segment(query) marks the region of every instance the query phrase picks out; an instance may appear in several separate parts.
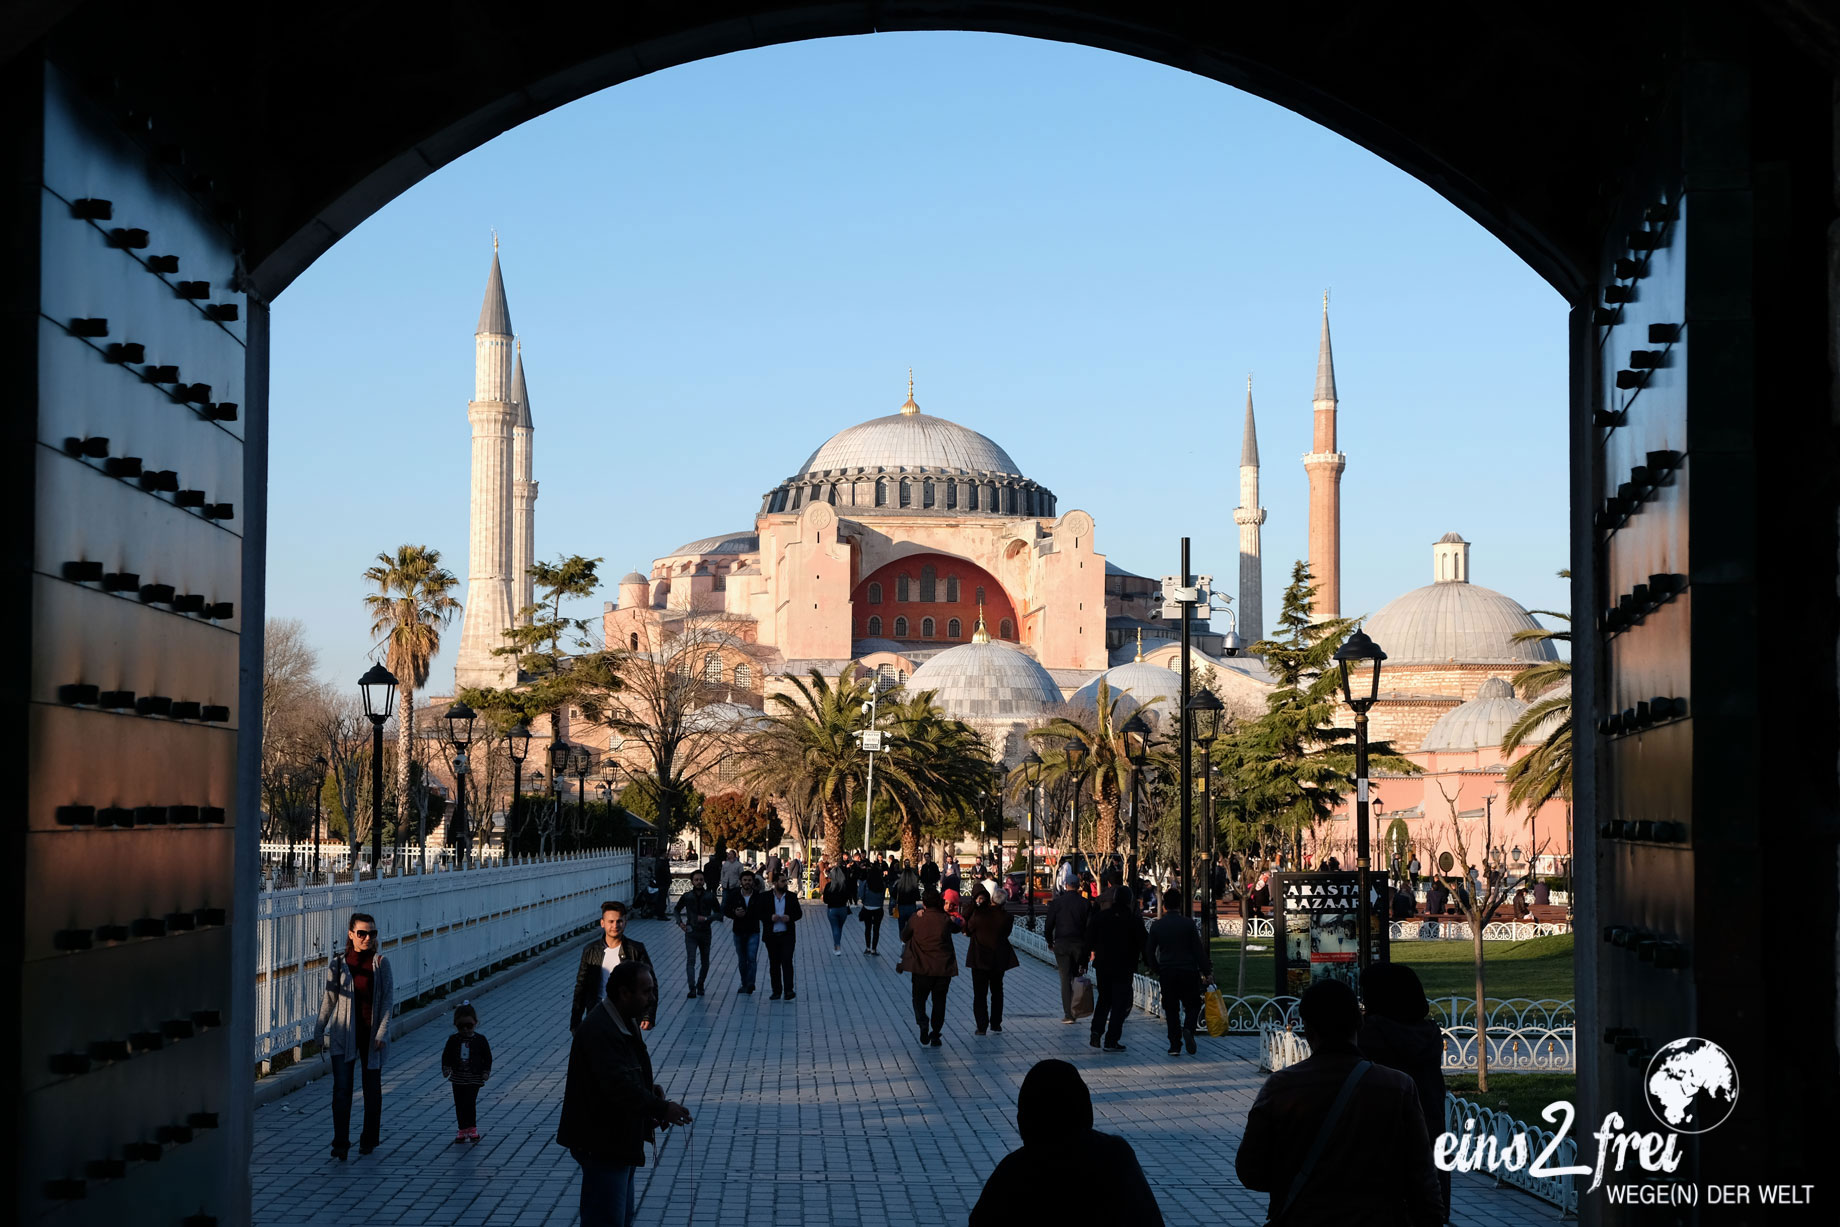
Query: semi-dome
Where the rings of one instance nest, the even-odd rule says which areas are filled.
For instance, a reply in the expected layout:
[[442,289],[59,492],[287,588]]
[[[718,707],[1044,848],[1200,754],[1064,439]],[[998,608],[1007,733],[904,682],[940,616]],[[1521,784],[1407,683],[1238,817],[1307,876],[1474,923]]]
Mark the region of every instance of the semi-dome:
[[1101,680],[1107,685],[1117,717],[1126,717],[1140,707],[1160,699],[1149,711],[1150,716],[1174,710],[1180,701],[1180,678],[1174,671],[1139,659],[1115,666],[1083,686],[1071,696],[1068,703],[1085,710],[1097,710],[1098,690]]
[[1049,673],[1036,659],[1017,649],[998,642],[972,642],[948,649],[919,666],[905,684],[910,693],[935,690],[937,703],[947,716],[967,720],[1020,721],[1042,716],[1061,703],[1061,692]]
[[1506,732],[1528,709],[1530,705],[1516,697],[1513,687],[1504,679],[1491,677],[1483,682],[1475,697],[1446,713],[1433,724],[1419,748],[1426,751],[1470,751],[1485,747],[1499,747]]
[[1527,665],[1559,659],[1551,640],[1512,641],[1516,631],[1540,628],[1526,608],[1504,594],[1469,582],[1469,544],[1453,532],[1434,545],[1434,583],[1403,594],[1368,617],[1361,629],[1387,653],[1384,668],[1416,664],[1492,664]]
[[809,502],[827,501],[849,515],[897,513],[1042,516],[1055,514],[1053,494],[1023,475],[1015,461],[995,441],[959,423],[921,412],[911,393],[898,412],[854,425],[831,436],[788,478],[765,496],[762,512],[796,511]]
[[759,552],[759,537],[755,531],[739,531],[704,538],[684,544],[662,557],[668,558],[698,555],[739,555]]

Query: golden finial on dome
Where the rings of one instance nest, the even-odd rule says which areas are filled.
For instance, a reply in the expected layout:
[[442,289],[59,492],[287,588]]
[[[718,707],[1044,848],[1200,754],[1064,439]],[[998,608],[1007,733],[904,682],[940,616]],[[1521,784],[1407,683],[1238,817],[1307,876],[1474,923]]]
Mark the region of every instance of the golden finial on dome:
[[1136,650],[1135,661],[1140,664],[1143,660],[1143,632],[1141,627],[1136,630]]
[[983,612],[983,606],[980,602],[978,609],[978,615],[977,622],[970,641],[974,643],[986,644],[991,641],[985,624]]
[[902,415],[912,416],[919,413],[920,409],[914,398],[913,368],[909,368],[908,388],[909,394],[907,399],[900,409]]

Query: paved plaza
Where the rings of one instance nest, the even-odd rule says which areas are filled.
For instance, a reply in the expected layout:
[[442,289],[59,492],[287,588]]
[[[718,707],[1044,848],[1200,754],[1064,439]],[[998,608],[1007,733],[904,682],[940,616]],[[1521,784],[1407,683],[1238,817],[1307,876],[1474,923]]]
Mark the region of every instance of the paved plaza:
[[[832,955],[826,918],[813,906],[800,928],[795,1002],[770,1002],[764,949],[756,995],[739,997],[734,950],[725,928],[715,934],[707,997],[685,1000],[683,944],[675,925],[635,920],[627,932],[647,945],[660,975],[658,1025],[648,1038],[659,1082],[696,1115],[693,1130],[673,1130],[639,1178],[641,1224],[821,1224],[827,1227],[884,1227],[892,1223],[964,1223],[989,1171],[1018,1142],[1013,1123],[1016,1088],[1034,1061],[1059,1056],[1079,1066],[1092,1090],[1098,1127],[1131,1141],[1169,1223],[1261,1224],[1266,1200],[1237,1184],[1232,1165],[1244,1118],[1261,1081],[1252,1038],[1201,1039],[1199,1056],[1168,1058],[1162,1020],[1134,1012],[1124,1032],[1124,1054],[1102,1054],[1086,1045],[1087,1026],[1063,1026],[1053,969],[1026,956],[1008,976],[1003,1034],[975,1037],[968,974],[953,982],[943,1048],[921,1048],[911,1017],[909,979],[892,971],[899,944],[886,927],[881,957],[864,956],[854,919],[841,958]],[[576,959],[566,952],[474,1000],[496,1064],[478,1105],[482,1141],[455,1146],[451,1092],[439,1073],[439,1053],[452,1028],[432,1023],[395,1042],[384,1075],[383,1142],[372,1156],[331,1162],[330,1078],[320,1080],[256,1112],[252,1177],[257,1227],[430,1225],[564,1227],[577,1221],[578,1168],[554,1140],[568,1053],[567,1015]],[[1505,1227],[1557,1220],[1557,1208],[1475,1177],[1458,1176],[1452,1218],[1461,1227]],[[1096,1173],[1069,1173],[1069,1187],[1042,1193],[1078,1199],[1078,1184]]]

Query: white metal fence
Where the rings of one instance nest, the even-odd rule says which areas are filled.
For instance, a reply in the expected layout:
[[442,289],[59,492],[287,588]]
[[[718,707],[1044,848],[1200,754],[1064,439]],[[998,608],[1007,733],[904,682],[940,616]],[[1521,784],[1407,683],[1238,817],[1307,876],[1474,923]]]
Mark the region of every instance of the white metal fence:
[[632,900],[634,853],[622,851],[560,855],[460,873],[435,873],[265,891],[258,897],[257,1031],[253,1061],[260,1062],[311,1040],[324,989],[325,966],[332,955],[344,949],[346,926],[353,911],[375,916],[383,953],[391,963],[398,1005],[597,922],[596,904],[605,899]]
[[[264,889],[314,884],[314,849],[311,843],[294,843],[264,841],[259,845]],[[458,848],[431,846],[425,851],[412,845],[401,850],[404,874],[453,871],[458,865]],[[342,843],[321,843],[318,850],[318,883],[328,883],[350,871],[352,859],[349,847]],[[496,844],[486,849],[472,848],[468,859],[474,867],[506,864],[508,858],[503,848]],[[371,867],[370,848],[366,845],[359,849],[357,860],[359,872],[369,874]],[[386,877],[394,873],[397,858],[395,849],[386,847],[383,856]]]

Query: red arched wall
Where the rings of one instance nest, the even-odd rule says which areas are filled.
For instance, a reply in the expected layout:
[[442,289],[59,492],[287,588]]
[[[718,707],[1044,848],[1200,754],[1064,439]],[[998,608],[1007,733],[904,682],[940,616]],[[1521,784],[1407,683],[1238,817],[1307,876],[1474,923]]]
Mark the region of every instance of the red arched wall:
[[[981,587],[985,592],[984,618],[992,639],[1000,638],[1002,621],[1010,620],[1012,642],[1019,637],[1020,625],[1013,604],[1002,587],[986,570],[961,558],[929,553],[908,556],[885,565],[861,581],[852,593],[853,635],[857,638],[870,637],[869,618],[881,617],[881,638],[928,643],[921,635],[921,619],[931,616],[937,624],[932,643],[969,642],[978,617],[977,590]],[[922,567],[935,567],[937,601],[919,601]],[[899,580],[904,574],[910,581],[910,601],[898,603]],[[959,601],[949,602],[945,600],[949,577],[959,581]],[[910,623],[907,636],[894,635],[894,619],[904,615]],[[947,636],[950,618],[961,620],[961,633],[955,641]],[[870,584],[880,584],[881,603],[869,603]]]

